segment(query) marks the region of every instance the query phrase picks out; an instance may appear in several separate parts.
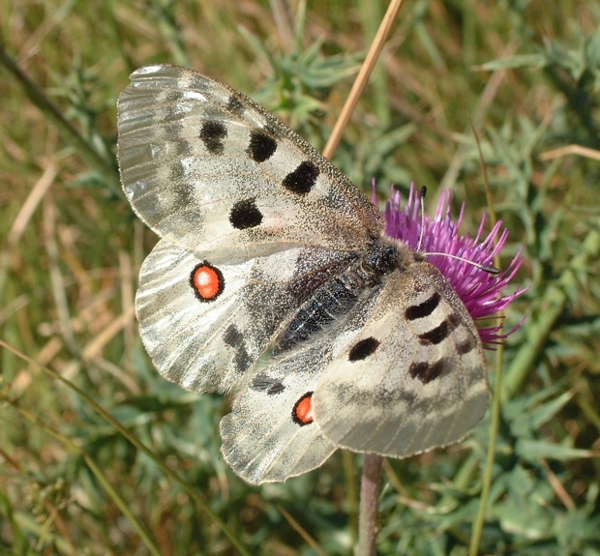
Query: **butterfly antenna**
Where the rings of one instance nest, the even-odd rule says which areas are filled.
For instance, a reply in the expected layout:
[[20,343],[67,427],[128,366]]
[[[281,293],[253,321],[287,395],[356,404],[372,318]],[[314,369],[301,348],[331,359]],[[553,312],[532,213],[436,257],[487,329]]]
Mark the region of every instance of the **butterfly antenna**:
[[[439,256],[451,258],[468,264],[478,269],[489,273],[493,275],[496,275],[500,273],[499,269],[493,266],[484,265],[468,259],[453,254],[438,252],[428,252],[423,254],[427,256]],[[427,191],[426,185],[421,187],[420,194],[421,224],[419,239],[417,247],[417,252],[421,253],[421,248],[424,235],[425,225],[425,218],[424,201]]]
[[427,252],[423,254],[427,256],[438,256],[451,258],[459,261],[464,262],[478,269],[489,273],[493,275],[496,275],[500,273],[499,269],[493,266],[484,265],[468,259],[455,255],[447,253],[439,252]]
[[424,201],[427,191],[426,185],[421,187],[420,194],[420,201],[421,221],[421,225],[418,244],[417,247],[417,252],[421,252],[421,248],[424,234],[425,226],[424,205]]

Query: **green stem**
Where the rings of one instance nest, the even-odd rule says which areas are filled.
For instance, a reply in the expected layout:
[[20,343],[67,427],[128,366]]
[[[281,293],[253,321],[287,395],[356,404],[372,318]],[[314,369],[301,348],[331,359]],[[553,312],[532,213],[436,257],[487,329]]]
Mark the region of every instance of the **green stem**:
[[494,395],[492,409],[490,431],[490,436],[487,453],[485,470],[478,514],[473,526],[473,531],[469,551],[469,556],[475,556],[478,554],[481,541],[492,480],[501,411],[501,395],[503,356],[504,347],[501,343],[498,347],[496,362],[497,362],[494,386]]

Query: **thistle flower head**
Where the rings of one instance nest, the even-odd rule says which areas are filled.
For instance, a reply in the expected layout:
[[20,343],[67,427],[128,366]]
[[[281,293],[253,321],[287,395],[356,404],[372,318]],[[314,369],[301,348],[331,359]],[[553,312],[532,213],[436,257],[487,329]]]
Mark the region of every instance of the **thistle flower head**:
[[[433,218],[425,215],[422,221],[419,193],[412,183],[406,205],[402,210],[400,193],[392,187],[390,199],[386,204],[384,213],[387,225],[386,234],[391,237],[402,240],[410,247],[423,253],[442,253],[458,256],[465,260],[461,260],[441,255],[432,255],[427,257],[428,261],[439,269],[456,291],[474,320],[481,319],[495,314],[503,310],[518,296],[525,292],[527,288],[518,290],[511,294],[503,296],[501,292],[509,283],[520,267],[524,259],[521,248],[506,269],[498,274],[493,274],[474,265],[491,266],[496,255],[502,250],[508,238],[508,230],[502,227],[502,222],[498,221],[486,237],[483,237],[486,218],[485,212],[475,238],[458,233],[465,211],[464,202],[456,222],[451,217],[451,191],[445,191],[441,193],[437,209]],[[502,334],[502,325],[478,329],[483,344],[500,344],[511,332]],[[375,190],[372,191],[376,202]],[[422,222],[425,228],[421,232]]]

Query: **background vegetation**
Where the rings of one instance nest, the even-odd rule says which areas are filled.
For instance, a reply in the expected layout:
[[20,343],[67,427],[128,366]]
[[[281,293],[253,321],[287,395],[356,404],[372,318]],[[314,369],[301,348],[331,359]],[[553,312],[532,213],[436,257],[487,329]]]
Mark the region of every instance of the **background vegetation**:
[[[115,155],[117,98],[133,69],[155,61],[191,66],[251,95],[286,120],[316,146],[322,148],[387,4],[370,0],[309,2],[305,11],[294,2],[133,0],[93,2],[20,0],[0,4],[1,59],[0,98],[0,337],[8,344],[77,385],[155,455],[143,453],[85,399],[40,368],[3,348],[0,353],[0,554],[109,554],[223,555],[240,553],[207,506],[249,553],[281,555],[350,554],[354,538],[360,456],[337,453],[321,469],[279,485],[250,487],[232,474],[219,455],[218,423],[230,403],[219,396],[194,396],[166,383],[153,369],[140,344],[132,309],[138,267],[157,239],[135,219],[119,188]],[[487,206],[480,163],[469,121],[478,130],[491,183],[494,209],[512,232],[504,263],[524,244],[527,259],[514,284],[532,288],[512,306],[505,320],[509,331],[526,315],[525,325],[508,338],[504,354],[502,421],[481,553],[489,554],[600,555],[599,459],[600,329],[600,236],[599,173],[600,7],[593,0],[450,0],[408,0],[334,161],[366,191],[375,176],[383,199],[392,181],[404,191],[412,180],[434,192],[450,187],[457,207],[466,199],[468,212],[463,229],[474,231]],[[385,464],[379,554],[465,555],[479,501],[489,430],[489,417],[463,446]],[[159,462],[182,478],[187,490],[160,468]],[[592,150],[561,149],[573,144]],[[25,73],[18,76],[11,60]]]

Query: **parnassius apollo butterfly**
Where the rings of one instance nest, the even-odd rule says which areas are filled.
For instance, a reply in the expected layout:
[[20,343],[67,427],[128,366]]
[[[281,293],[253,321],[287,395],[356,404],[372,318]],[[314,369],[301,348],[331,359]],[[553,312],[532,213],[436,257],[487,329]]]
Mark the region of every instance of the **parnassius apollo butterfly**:
[[232,411],[221,420],[222,453],[237,475],[252,483],[282,481],[320,466],[337,447],[400,458],[459,441],[481,420],[487,407],[488,391],[482,343],[470,314],[444,276],[419,253],[384,235],[385,222],[378,208],[327,160],[274,116],[237,91],[193,71],[166,65],[153,65],[136,70],[118,103],[118,156],[124,192],[136,213],[161,239],[142,265],[136,303],[142,340],[157,369],[166,378],[193,392],[231,392],[234,396]]

